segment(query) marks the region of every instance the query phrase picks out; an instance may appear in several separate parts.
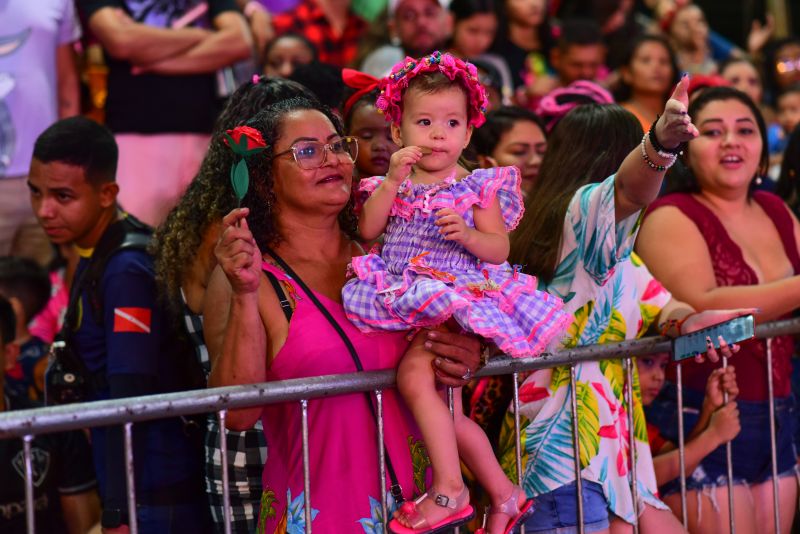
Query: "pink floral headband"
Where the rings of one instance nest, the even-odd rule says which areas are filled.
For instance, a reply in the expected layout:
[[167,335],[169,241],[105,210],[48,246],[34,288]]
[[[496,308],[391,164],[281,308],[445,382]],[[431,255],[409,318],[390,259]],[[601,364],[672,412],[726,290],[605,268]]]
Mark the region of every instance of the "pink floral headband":
[[399,124],[402,113],[402,97],[404,92],[408,87],[410,80],[418,75],[431,72],[441,72],[451,80],[458,80],[467,91],[468,96],[469,124],[475,127],[481,126],[485,121],[484,114],[488,107],[488,99],[484,88],[478,79],[478,73],[475,66],[449,54],[436,51],[429,55],[417,60],[409,57],[395,65],[389,75],[380,82],[379,86],[381,93],[376,102],[376,107],[385,114],[387,120]]

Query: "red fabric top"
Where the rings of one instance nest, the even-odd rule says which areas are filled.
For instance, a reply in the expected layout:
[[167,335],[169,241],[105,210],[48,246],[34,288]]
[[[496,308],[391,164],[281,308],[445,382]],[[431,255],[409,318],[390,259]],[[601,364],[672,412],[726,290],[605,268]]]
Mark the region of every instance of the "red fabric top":
[[305,36],[316,47],[319,61],[343,67],[349,66],[355,61],[358,50],[359,41],[364,35],[368,27],[367,23],[361,18],[350,12],[344,29],[340,36],[335,34],[323,11],[314,0],[303,0],[293,9],[275,16],[273,20],[273,27],[277,36],[290,32]]
[[[690,194],[680,193],[668,195],[656,201],[649,207],[646,216],[660,207],[667,206],[677,207],[696,225],[706,242],[712,261],[717,286],[756,285],[760,283],[755,272],[745,261],[741,249],[731,238],[715,214]],[[741,344],[741,351],[730,361],[736,368],[740,393],[739,398],[748,401],[763,401],[768,399],[766,372],[766,343],[762,340],[753,340]],[[779,235],[785,252],[793,267],[795,275],[800,273],[800,257],[794,235],[793,222],[783,201],[775,195],[764,191],[754,191],[753,198],[771,219]],[[793,340],[791,336],[783,336],[772,339],[774,389],[776,397],[787,397],[790,393],[791,358],[793,351]],[[707,362],[701,364],[691,363],[683,367],[683,382],[686,387],[699,391],[704,391],[708,377],[714,368],[721,367],[721,362],[714,364]],[[675,381],[674,366],[670,366],[666,374],[670,380]]]
[[646,423],[646,427],[648,436],[648,440],[651,451],[654,458],[659,455],[659,452],[669,441],[663,437],[657,425]]

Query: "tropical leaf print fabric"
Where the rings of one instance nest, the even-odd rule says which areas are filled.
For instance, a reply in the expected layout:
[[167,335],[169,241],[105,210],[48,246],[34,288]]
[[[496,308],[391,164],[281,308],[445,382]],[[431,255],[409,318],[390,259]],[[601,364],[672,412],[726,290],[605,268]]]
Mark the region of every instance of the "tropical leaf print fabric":
[[[655,280],[632,251],[640,219],[638,213],[616,224],[614,205],[614,175],[601,183],[587,185],[577,191],[569,206],[565,222],[560,261],[552,282],[543,288],[564,300],[565,310],[575,316],[568,332],[567,346],[609,343],[641,337],[670,298],[670,294]],[[631,464],[628,421],[629,407],[624,398],[625,374],[622,360],[583,363],[576,366],[580,454],[583,479],[599,483],[603,488],[610,511],[629,522],[634,520],[632,498],[628,480]],[[535,371],[525,379],[520,388],[520,407],[523,486],[530,497],[546,493],[575,480],[569,367]],[[644,502],[665,509],[656,496],[656,485],[639,393],[638,378],[634,371],[634,430],[636,442],[636,467],[639,495]],[[501,434],[501,464],[512,479],[517,478],[513,431],[513,413],[508,413]]]

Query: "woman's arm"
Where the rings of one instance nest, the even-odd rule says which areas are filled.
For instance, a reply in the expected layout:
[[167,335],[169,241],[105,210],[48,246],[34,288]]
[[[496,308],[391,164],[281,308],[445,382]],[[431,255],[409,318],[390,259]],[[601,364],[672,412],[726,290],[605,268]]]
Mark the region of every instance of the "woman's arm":
[[[642,209],[655,199],[661,187],[665,172],[653,169],[647,165],[641,153],[642,145],[637,145],[625,159],[618,170],[615,180],[615,218],[618,223]],[[698,132],[686,113],[688,108],[688,76],[684,76],[677,85],[671,97],[667,102],[663,113],[656,123],[656,137],[665,148],[673,149],[697,136]],[[658,155],[649,139],[646,148],[649,159],[658,164],[664,164],[668,162]]]
[[359,233],[364,241],[371,241],[376,239],[384,232],[393,203],[401,184],[411,172],[412,166],[423,156],[421,148],[414,146],[407,146],[391,155],[389,169],[386,177],[364,204],[359,221]]
[[476,257],[485,262],[495,264],[502,264],[508,257],[510,248],[509,239],[503,220],[500,208],[499,202],[496,197],[489,207],[483,208],[473,206],[475,229],[467,226],[462,216],[450,208],[441,209],[437,213],[438,218],[436,223],[440,228],[440,232],[446,240],[451,240],[460,244]]
[[[223,219],[223,232],[215,251],[219,266],[212,274],[204,304],[204,332],[212,364],[209,386],[213,387],[254,383],[264,380],[266,376],[267,346],[266,327],[260,312],[262,293],[261,255],[249,230],[245,218],[249,210],[242,208],[233,211]],[[241,430],[253,427],[261,411],[261,407],[230,411],[226,425],[232,429]]]
[[797,308],[800,301],[800,275],[768,283],[746,286],[717,286],[710,255],[705,241],[696,225],[676,207],[666,206],[654,211],[646,218],[639,232],[636,249],[652,273],[674,296],[698,310],[746,308],[758,308],[757,319],[763,321],[775,319]]

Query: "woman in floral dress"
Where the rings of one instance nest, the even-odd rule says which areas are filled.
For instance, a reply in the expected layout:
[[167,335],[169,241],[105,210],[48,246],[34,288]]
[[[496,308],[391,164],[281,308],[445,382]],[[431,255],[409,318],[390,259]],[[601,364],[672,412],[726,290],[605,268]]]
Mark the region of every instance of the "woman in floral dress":
[[[565,301],[565,309],[575,315],[567,346],[617,342],[642,336],[656,319],[671,333],[683,327],[683,332],[713,324],[732,314],[692,314],[692,308],[672,300],[632,253],[642,208],[656,197],[667,166],[676,159],[663,149],[673,149],[697,134],[687,114],[686,77],[678,85],[661,118],[644,138],[636,117],[617,106],[585,105],[571,111],[554,129],[537,186],[532,192],[522,224],[512,240],[512,259],[540,278],[540,285]],[[576,366],[581,474],[584,500],[584,523],[586,533],[608,530],[610,520],[636,522],[628,479],[630,468],[628,405],[624,399],[625,372],[620,360],[582,363]],[[520,387],[520,401],[523,489],[537,500],[537,510],[526,523],[526,532],[548,532],[563,528],[577,530],[576,501],[569,367],[533,372]],[[640,402],[634,408],[634,431],[637,442],[636,466],[641,528],[651,525],[661,532],[680,531],[681,526],[656,496],[656,485]],[[504,467],[511,476],[516,470],[512,415],[506,417],[500,447]]]

